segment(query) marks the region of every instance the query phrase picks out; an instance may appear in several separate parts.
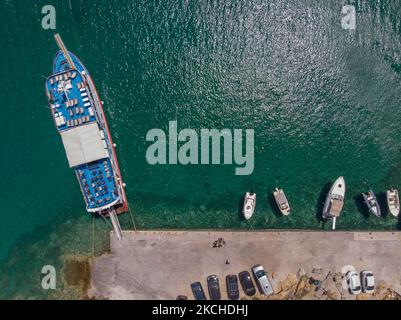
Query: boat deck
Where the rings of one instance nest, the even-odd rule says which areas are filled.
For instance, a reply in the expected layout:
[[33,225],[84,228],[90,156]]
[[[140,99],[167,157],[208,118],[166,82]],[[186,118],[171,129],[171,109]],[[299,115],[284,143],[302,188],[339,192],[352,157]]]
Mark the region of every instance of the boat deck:
[[69,70],[49,77],[46,84],[47,88],[52,100],[51,109],[56,126],[60,132],[67,129],[92,122],[96,122],[96,119],[93,107],[82,77],[76,70]]
[[119,197],[116,185],[112,175],[112,172],[110,168],[110,159],[103,159],[105,160],[82,165],[76,168],[77,176],[87,204],[89,209],[93,209],[107,205],[111,205],[117,201]]
[[[64,139],[68,133],[79,127],[84,131],[88,127],[87,133],[94,131],[89,129],[89,125],[97,124],[98,131],[97,138],[100,150],[104,149],[104,157],[99,157],[94,161],[87,163],[70,163],[70,165],[75,171],[87,206],[87,210],[92,212],[105,210],[118,204],[121,200],[116,179],[116,175],[112,165],[110,156],[111,146],[108,140],[109,136],[97,117],[96,108],[93,94],[90,90],[90,87],[83,75],[89,76],[87,71],[77,57],[71,53],[70,54],[75,66],[78,69],[71,69],[62,52],[58,52],[54,61],[53,70],[54,74],[49,77],[46,82],[46,88],[50,102],[51,112],[57,129]],[[66,139],[70,155],[73,159],[76,151],[76,145],[82,144],[71,142],[73,135],[69,135]],[[90,150],[93,145],[90,139],[95,136],[90,136],[86,142]],[[80,147],[85,150],[85,145]]]

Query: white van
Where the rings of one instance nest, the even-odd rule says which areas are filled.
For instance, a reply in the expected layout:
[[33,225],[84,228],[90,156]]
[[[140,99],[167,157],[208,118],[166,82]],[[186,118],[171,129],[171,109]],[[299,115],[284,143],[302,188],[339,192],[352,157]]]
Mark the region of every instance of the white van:
[[252,270],[253,274],[260,290],[262,294],[269,295],[273,294],[274,292],[273,288],[268,278],[268,276],[264,269],[265,268],[261,265],[257,265],[252,268]]

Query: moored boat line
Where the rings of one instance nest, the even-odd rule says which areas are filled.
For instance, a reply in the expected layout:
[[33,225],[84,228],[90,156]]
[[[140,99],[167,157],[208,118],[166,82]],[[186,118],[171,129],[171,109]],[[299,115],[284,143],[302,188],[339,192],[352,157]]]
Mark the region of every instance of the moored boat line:
[[[332,230],[335,230],[336,226],[336,219],[340,217],[344,205],[346,186],[344,177],[340,176],[332,185],[326,197],[322,212],[322,217],[324,221],[332,220]],[[369,211],[369,212],[378,217],[382,218],[383,214],[376,196],[372,190],[367,191],[369,192],[362,193],[363,200]],[[399,217],[400,205],[398,190],[393,188],[386,191],[386,196],[388,211],[395,217]],[[288,200],[283,190],[283,189],[276,188],[273,192],[273,196],[277,206],[283,216],[288,216],[291,211]],[[243,210],[244,217],[248,220],[254,215],[256,203],[256,194],[247,192],[244,199]]]
[[[53,65],[53,74],[46,80],[46,91],[55,125],[62,138],[70,166],[75,170],[87,207],[88,212],[101,214],[106,216],[112,213],[111,211],[124,212],[128,210],[128,206],[123,183],[112,139],[103,109],[103,103],[100,99],[92,79],[87,69],[77,57],[66,49],[60,37],[56,34],[56,40],[61,50],[56,55]],[[340,215],[344,205],[345,189],[345,182],[343,177],[339,177],[334,183],[327,196],[322,213],[323,219],[333,221],[333,229],[335,229],[336,220]],[[291,211],[287,197],[282,189],[277,188],[272,192],[278,208],[284,216],[288,216]],[[398,193],[396,189],[386,191],[388,211],[396,218],[399,214],[400,207]],[[248,220],[254,215],[256,206],[256,194],[247,191],[243,207],[244,218]],[[383,216],[380,206],[372,190],[362,195],[371,213],[379,217]]]

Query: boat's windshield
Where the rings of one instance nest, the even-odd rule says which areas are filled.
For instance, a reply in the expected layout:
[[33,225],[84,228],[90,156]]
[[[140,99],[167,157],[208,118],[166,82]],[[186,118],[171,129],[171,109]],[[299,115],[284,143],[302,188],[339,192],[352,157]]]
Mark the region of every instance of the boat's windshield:
[[337,200],[343,200],[343,196],[342,195],[334,194],[332,195],[332,199]]

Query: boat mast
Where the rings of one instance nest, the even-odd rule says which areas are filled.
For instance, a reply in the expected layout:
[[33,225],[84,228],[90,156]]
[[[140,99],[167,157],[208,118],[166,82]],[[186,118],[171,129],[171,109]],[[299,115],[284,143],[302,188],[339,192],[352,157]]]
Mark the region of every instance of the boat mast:
[[71,69],[77,69],[69,54],[67,49],[63,41],[58,33],[57,32],[54,36],[55,40],[56,41],[58,46],[63,53],[63,54],[67,61]]

